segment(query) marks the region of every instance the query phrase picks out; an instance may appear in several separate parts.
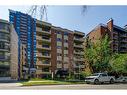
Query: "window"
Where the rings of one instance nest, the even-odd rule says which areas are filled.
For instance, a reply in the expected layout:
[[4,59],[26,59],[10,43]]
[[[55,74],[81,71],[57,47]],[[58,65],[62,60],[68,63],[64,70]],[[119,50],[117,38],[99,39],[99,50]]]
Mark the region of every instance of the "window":
[[4,42],[0,42],[0,49],[4,49],[5,47],[5,46]]
[[57,49],[61,49],[63,47],[61,46],[57,46]]
[[68,32],[64,32],[64,35],[68,35]]
[[60,38],[56,38],[58,39],[56,40],[61,42],[63,40]]
[[42,47],[48,48],[51,47],[47,44],[43,44]]
[[58,53],[57,52],[57,56],[62,56],[62,54]]
[[69,42],[67,41],[69,40],[64,40],[65,43]]
[[68,57],[68,54],[64,54],[64,57]]
[[57,34],[61,34],[61,32],[57,32]]
[[68,62],[64,62],[64,64],[68,64]]
[[64,47],[64,50],[68,50],[68,47]]
[[47,56],[51,55],[50,54],[48,51],[44,51],[43,53],[42,51],[42,55]]
[[57,64],[62,64],[62,62],[61,61],[57,61]]

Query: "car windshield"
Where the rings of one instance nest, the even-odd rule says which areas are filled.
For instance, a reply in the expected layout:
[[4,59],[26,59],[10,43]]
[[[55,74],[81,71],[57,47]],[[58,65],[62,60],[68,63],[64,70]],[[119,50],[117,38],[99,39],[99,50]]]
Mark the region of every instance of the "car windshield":
[[99,74],[100,73],[96,73],[92,74],[92,76],[98,76]]

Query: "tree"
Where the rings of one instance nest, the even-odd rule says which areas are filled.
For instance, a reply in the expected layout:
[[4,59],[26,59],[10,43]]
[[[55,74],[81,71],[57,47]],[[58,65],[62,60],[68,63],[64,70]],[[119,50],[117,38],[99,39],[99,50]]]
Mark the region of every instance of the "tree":
[[112,68],[112,72],[114,72],[121,75],[122,74],[127,74],[127,54],[115,54],[110,61],[111,66]]
[[105,35],[104,38],[103,38],[99,40],[95,43],[90,42],[92,41],[86,41],[88,42],[87,46],[88,45],[85,50],[84,57],[85,55],[86,62],[88,62],[92,68],[94,72],[101,72],[108,71],[112,68],[111,67],[109,63],[110,59],[111,59],[111,55],[110,42],[108,35]]

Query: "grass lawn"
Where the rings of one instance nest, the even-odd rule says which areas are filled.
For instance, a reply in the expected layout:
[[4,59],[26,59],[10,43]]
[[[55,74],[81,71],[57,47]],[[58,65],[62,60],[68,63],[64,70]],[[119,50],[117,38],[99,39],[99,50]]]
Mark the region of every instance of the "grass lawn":
[[67,85],[72,84],[82,84],[86,82],[72,82],[60,81],[52,80],[38,79],[32,79],[26,82],[21,82],[22,86],[28,86],[41,85],[66,85],[69,84]]

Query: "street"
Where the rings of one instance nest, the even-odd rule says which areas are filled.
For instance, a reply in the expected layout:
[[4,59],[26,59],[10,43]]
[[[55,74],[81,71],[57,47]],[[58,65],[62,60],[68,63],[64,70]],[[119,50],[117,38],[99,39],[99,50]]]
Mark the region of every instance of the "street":
[[87,84],[83,84],[69,85],[50,85],[36,86],[21,86],[21,84],[19,83],[0,83],[0,89],[6,89],[4,90],[9,89],[15,90],[16,89],[20,90],[21,88],[21,90],[24,89],[28,90],[26,89],[33,90],[82,90],[93,89],[97,89],[100,90],[98,89],[102,90],[100,89],[104,90],[108,90],[119,89],[127,89],[127,84],[107,84],[97,85]]

